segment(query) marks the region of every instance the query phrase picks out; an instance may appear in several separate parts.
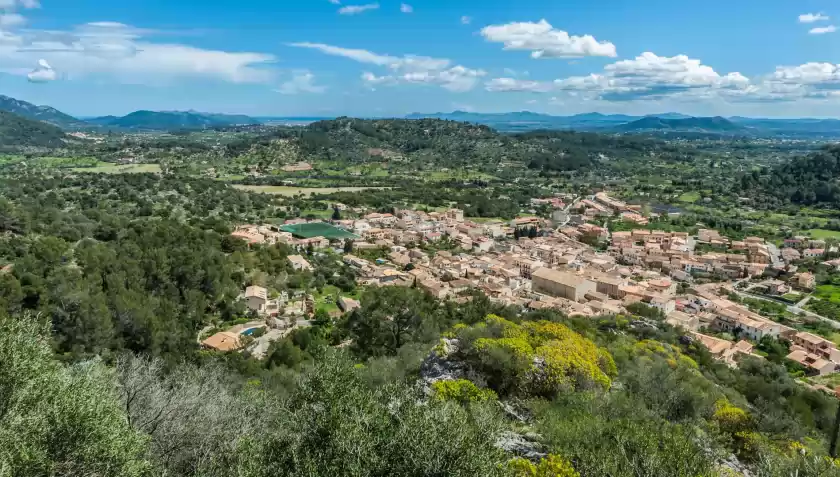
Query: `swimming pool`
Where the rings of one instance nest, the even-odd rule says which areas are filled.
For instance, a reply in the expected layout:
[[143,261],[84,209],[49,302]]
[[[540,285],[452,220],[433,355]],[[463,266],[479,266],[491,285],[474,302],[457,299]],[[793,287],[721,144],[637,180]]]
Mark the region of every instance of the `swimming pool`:
[[252,335],[254,333],[258,330],[263,329],[259,327],[253,327],[255,328],[251,328],[244,330],[245,331],[241,332],[241,335],[248,336]]

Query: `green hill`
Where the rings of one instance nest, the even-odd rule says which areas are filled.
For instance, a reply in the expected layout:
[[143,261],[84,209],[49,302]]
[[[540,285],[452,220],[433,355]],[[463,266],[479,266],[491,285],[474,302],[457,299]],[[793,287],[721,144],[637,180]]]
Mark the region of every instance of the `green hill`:
[[6,96],[0,95],[0,111],[4,111],[16,114],[28,119],[46,122],[62,128],[71,129],[75,129],[89,127],[90,125],[80,120],[49,106],[38,106],[31,103]]
[[504,163],[520,163],[535,169],[573,170],[607,164],[610,158],[631,158],[664,147],[662,143],[640,138],[567,131],[535,131],[518,134],[503,134],[487,126],[455,121],[436,119],[358,119],[342,117],[332,120],[318,121],[304,128],[285,128],[255,139],[251,138],[228,145],[228,155],[236,157],[246,155],[259,162],[270,162],[280,157],[286,162],[321,160],[355,164],[373,162],[395,162],[430,165],[442,168],[457,168],[461,167],[493,169]]
[[259,124],[259,121],[245,115],[231,115],[207,113],[201,113],[189,111],[169,111],[165,112],[140,110],[121,117],[109,116],[90,119],[89,122],[104,127],[124,129],[155,130],[199,129],[237,125],[248,125]]
[[60,128],[40,121],[34,121],[18,115],[4,111],[0,111],[0,147],[44,147],[49,148],[62,147],[65,143],[66,136]]

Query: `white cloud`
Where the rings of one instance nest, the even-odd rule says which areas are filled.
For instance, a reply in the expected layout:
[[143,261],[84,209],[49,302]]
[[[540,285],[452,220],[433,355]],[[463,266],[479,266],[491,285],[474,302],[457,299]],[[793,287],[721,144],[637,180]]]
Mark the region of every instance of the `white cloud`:
[[589,56],[617,57],[615,45],[605,41],[599,42],[592,35],[573,36],[562,30],[556,29],[544,19],[537,23],[529,22],[517,22],[500,25],[491,25],[482,29],[481,33],[488,42],[504,43],[504,50],[524,50],[531,51],[531,57],[536,59],[545,58],[573,58]]
[[379,76],[371,72],[364,72],[361,79],[369,86],[405,84],[429,84],[436,85],[454,92],[463,92],[473,89],[480,78],[486,75],[486,71],[467,68],[460,65],[452,65],[451,60],[413,55],[406,55],[399,57],[374,53],[367,50],[344,48],[325,44],[301,42],[289,44],[290,46],[314,49],[331,55],[344,57],[361,63],[370,64],[386,68],[391,71],[387,74]]
[[522,80],[506,77],[508,78],[496,78],[490,80],[485,83],[485,90],[493,92],[526,92],[543,93],[548,92],[554,89],[553,83],[536,81]]
[[46,60],[40,59],[38,67],[37,67],[27,74],[28,81],[35,83],[42,83],[54,81],[57,79],[57,75],[55,71]]
[[26,19],[22,15],[14,13],[8,13],[6,14],[0,14],[0,28],[13,28],[18,27],[26,23]]
[[327,87],[314,84],[315,76],[310,72],[306,70],[294,71],[292,78],[282,84],[276,91],[282,94],[291,95],[306,93],[312,93],[316,94],[325,92]]
[[408,14],[413,13],[414,10],[412,6],[408,4],[404,3],[402,3],[400,7],[400,12]]
[[40,4],[38,0],[0,0],[0,9],[9,11],[14,10],[18,8],[30,9],[39,8]]
[[341,1],[342,0],[328,0],[331,4],[338,5],[340,5]]
[[837,30],[835,26],[833,25],[828,25],[830,26],[811,28],[813,29],[809,30],[809,34],[816,35],[831,33],[835,32]]
[[150,42],[143,37],[150,32],[114,22],[98,22],[83,25],[69,31],[50,31],[28,30],[0,33],[0,68],[5,70],[22,68],[42,59],[70,78],[75,78],[93,75],[108,76],[120,82],[134,84],[156,84],[165,83],[177,78],[207,78],[235,83],[270,83],[274,77],[273,70],[266,68],[276,60],[272,55],[248,52],[230,52],[197,48],[189,45]]
[[488,91],[503,92],[518,92],[525,91],[539,93],[558,91],[568,93],[580,93],[584,99],[601,99],[613,101],[623,101],[657,99],[668,96],[699,96],[713,91],[728,90],[744,90],[750,86],[750,80],[739,73],[719,74],[712,68],[686,56],[661,57],[647,51],[633,60],[622,60],[606,66],[603,73],[564,78],[549,82],[519,80],[512,78],[499,78],[488,81],[484,86]]
[[831,18],[821,13],[812,14],[814,13],[808,13],[806,14],[799,15],[798,20],[801,23],[814,23],[820,21],[827,21]]
[[468,25],[472,23],[472,18],[469,16],[465,16],[462,16],[460,20],[461,24],[466,25]]
[[353,15],[365,12],[366,11],[379,9],[380,5],[377,3],[370,3],[372,4],[356,5],[350,5],[343,7],[338,10],[338,13],[342,15]]

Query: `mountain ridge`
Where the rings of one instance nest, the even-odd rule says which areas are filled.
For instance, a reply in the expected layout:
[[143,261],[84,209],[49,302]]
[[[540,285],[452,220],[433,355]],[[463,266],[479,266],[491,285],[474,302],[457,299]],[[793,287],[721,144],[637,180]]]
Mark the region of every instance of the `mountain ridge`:
[[0,111],[4,111],[18,115],[31,120],[41,121],[61,128],[70,129],[82,128],[89,125],[84,121],[62,112],[50,106],[41,106],[25,101],[0,94]]
[[123,116],[105,116],[87,119],[89,123],[102,127],[110,127],[124,129],[157,130],[190,129],[198,129],[239,125],[253,125],[260,124],[260,121],[246,115],[232,115],[216,113],[201,113],[193,111],[162,111],[138,110]]

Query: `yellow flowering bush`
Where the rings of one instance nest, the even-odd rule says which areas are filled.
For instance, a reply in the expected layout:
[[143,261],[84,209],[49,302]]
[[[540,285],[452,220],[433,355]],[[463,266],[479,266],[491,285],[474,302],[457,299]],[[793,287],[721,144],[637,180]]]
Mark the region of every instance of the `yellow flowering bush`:
[[541,459],[540,463],[536,465],[523,458],[514,458],[508,464],[508,469],[514,477],[579,477],[580,475],[568,461],[554,454],[550,454],[545,458]]
[[669,344],[662,343],[654,340],[642,340],[633,345],[632,350],[635,355],[651,357],[658,356],[664,358],[669,365],[674,368],[680,365],[696,369],[698,369],[698,365],[691,357],[687,356],[678,348]]
[[715,411],[712,418],[720,427],[722,431],[734,434],[742,431],[748,426],[750,418],[748,413],[744,410],[731,404],[727,399],[720,399],[715,404]]
[[465,404],[467,403],[488,401],[497,399],[496,393],[491,390],[480,388],[470,381],[465,379],[447,380],[438,381],[432,384],[433,395],[433,399],[444,401],[454,401]]
[[596,387],[606,389],[611,385],[611,378],[617,374],[616,365],[611,355],[604,349],[598,348],[594,343],[561,324],[545,321],[527,322],[520,325],[491,314],[485,321],[469,329],[461,328],[454,332],[466,342],[465,355],[468,361],[488,374],[488,382],[496,389],[503,391],[521,391],[529,394],[548,395],[564,390]]

